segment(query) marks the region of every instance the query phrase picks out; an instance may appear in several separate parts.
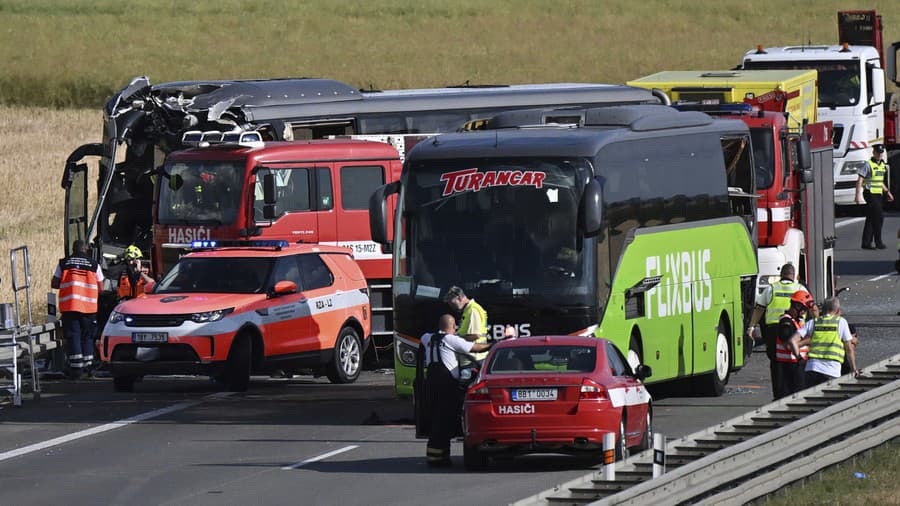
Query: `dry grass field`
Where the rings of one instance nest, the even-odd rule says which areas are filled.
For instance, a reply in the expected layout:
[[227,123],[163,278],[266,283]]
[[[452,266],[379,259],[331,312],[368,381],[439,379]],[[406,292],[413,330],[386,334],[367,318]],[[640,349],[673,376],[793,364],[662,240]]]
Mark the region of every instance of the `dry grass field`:
[[[0,215],[0,302],[11,302],[13,298],[9,249],[26,244],[29,250],[35,320],[42,322],[46,304],[46,294],[50,289],[50,280],[56,262],[63,252],[62,228],[63,216],[63,193],[60,182],[65,159],[72,150],[83,143],[98,141],[102,115],[98,110],[73,110],[59,111],[33,107],[0,107]],[[24,274],[19,274],[20,283],[24,282]]]
[[226,0],[187,2],[148,0],[139,3],[114,0],[0,0],[0,174],[0,278],[0,302],[11,300],[8,248],[24,244],[30,248],[35,301],[42,311],[51,271],[62,250],[62,191],[59,184],[65,158],[78,144],[100,141],[101,104],[135,75],[148,75],[154,83],[176,80],[300,76],[332,77],[359,87],[393,88],[437,86],[462,83],[595,82],[619,83],[661,70],[730,68],[757,43],[772,45],[836,41],[836,10],[877,8],[885,20],[885,40],[900,40],[900,1],[821,0],[814,3],[671,0],[501,0],[486,2],[479,0],[256,1]]

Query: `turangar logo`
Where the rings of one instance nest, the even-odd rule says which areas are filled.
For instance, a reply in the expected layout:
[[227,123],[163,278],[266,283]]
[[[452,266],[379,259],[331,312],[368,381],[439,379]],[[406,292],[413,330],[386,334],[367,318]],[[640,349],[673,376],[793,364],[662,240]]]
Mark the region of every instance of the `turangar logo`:
[[700,312],[710,310],[712,301],[712,282],[707,270],[711,259],[710,249],[701,250],[677,252],[663,256],[651,256],[646,258],[646,277],[661,276],[661,283],[645,293],[646,313],[647,318],[672,316],[691,313],[691,311]]

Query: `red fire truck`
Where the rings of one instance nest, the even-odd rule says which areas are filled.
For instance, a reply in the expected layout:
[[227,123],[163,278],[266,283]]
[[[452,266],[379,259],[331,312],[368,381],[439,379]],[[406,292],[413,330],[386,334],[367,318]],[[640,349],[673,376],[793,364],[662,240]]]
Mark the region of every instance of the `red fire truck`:
[[251,238],[279,239],[288,241],[342,246],[350,249],[368,282],[372,304],[374,359],[392,344],[392,324],[390,306],[391,257],[372,241],[369,230],[368,199],[375,189],[400,177],[401,161],[396,148],[388,143],[343,139],[286,142],[264,142],[252,132],[201,141],[203,133],[185,135],[185,142],[199,147],[171,153],[159,174],[154,210],[154,233],[151,257],[154,273],[165,273],[194,241]]
[[[831,150],[834,128],[831,121],[816,122],[816,78],[814,72],[790,70],[734,70],[728,71],[681,71],[661,72],[627,83],[636,86],[653,87],[669,94],[677,108],[688,110],[698,110],[721,117],[741,120],[750,128],[755,177],[759,276],[757,286],[760,291],[779,278],[780,268],[788,262],[796,267],[800,278],[818,299],[829,296],[834,291],[834,197],[829,189],[833,186]],[[804,134],[809,142],[799,142]]]

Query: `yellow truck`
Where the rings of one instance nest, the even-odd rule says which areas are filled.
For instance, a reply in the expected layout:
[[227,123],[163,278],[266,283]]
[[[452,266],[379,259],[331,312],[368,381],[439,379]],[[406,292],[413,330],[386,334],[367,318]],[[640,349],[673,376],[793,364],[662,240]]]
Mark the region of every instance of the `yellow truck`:
[[786,99],[787,103],[783,110],[790,114],[792,124],[795,120],[798,125],[805,118],[811,123],[816,123],[818,102],[817,72],[813,70],[726,70],[724,71],[663,71],[628,82],[627,85],[649,89],[659,89],[665,92],[674,103],[723,104],[756,103],[766,110],[782,109],[765,106],[769,101]]

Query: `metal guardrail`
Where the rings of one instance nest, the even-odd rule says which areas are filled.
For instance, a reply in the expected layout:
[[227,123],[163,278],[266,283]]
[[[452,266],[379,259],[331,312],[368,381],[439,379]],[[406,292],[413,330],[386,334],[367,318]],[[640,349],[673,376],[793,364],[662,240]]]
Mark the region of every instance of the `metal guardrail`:
[[[47,323],[39,325],[32,325],[31,332],[35,339],[35,352],[36,356],[56,349],[61,344],[56,338],[58,323]],[[27,345],[27,329],[23,329],[20,333],[20,346],[17,351],[17,357],[21,356]],[[9,359],[12,352],[10,348],[0,348],[0,359]],[[12,330],[4,329],[0,331],[0,336],[7,337],[12,336]]]
[[[842,377],[783,399],[722,423],[668,443],[666,447],[667,474],[652,480],[652,452],[645,451],[617,464],[616,481],[603,481],[600,472],[595,472],[517,502],[516,506],[543,504],[621,504],[744,503],[763,496],[809,474],[897,437],[900,404],[900,358],[900,354],[865,368],[863,378]],[[799,461],[815,463],[801,468],[796,467]],[[764,481],[768,486],[757,486]]]

